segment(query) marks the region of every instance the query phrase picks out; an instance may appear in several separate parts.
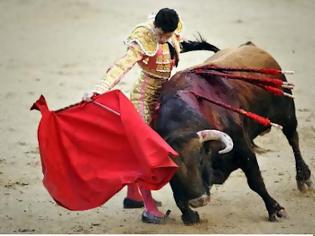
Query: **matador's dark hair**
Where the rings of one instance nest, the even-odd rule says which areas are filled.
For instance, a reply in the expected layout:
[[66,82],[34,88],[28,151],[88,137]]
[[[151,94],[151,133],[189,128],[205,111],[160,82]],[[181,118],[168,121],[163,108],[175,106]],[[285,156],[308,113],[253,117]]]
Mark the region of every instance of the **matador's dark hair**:
[[160,11],[156,14],[154,22],[155,27],[160,28],[166,33],[175,31],[178,25],[179,19],[179,17],[177,13],[174,9],[164,8],[160,10],[158,10]]

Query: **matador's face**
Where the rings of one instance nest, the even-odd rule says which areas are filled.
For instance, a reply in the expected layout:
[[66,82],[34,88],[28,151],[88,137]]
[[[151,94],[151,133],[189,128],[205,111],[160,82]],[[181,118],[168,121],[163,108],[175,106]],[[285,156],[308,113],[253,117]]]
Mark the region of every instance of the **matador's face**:
[[159,43],[165,43],[171,38],[174,33],[175,32],[165,32],[160,28],[155,27],[155,29],[154,27],[156,35],[158,42]]

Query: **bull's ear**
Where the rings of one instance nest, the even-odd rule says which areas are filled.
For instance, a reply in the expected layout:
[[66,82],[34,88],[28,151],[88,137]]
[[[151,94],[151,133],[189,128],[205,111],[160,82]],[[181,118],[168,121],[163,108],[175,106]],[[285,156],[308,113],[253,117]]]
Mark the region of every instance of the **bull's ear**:
[[207,141],[202,144],[201,148],[203,152],[205,152],[206,155],[210,157],[215,154],[216,154],[221,150],[223,150],[221,149],[225,147],[224,146],[220,141],[216,141],[212,140],[213,141]]

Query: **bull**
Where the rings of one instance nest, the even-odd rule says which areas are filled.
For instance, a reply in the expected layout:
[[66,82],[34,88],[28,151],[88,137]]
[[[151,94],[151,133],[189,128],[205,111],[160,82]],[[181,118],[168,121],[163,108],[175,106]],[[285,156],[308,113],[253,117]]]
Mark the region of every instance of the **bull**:
[[[235,107],[239,107],[266,117],[283,127],[282,131],[292,148],[295,158],[297,187],[302,191],[312,188],[311,171],[303,159],[300,151],[294,102],[292,98],[274,95],[258,86],[238,80],[229,80],[216,75],[203,76],[189,69],[178,72],[164,85],[161,91],[159,111],[152,126],[179,154],[179,157],[174,159],[178,166],[178,170],[170,182],[176,204],[181,211],[184,224],[194,224],[200,221],[198,213],[189,207],[200,207],[209,203],[211,186],[215,184],[223,184],[232,172],[240,168],[245,173],[249,187],[259,195],[264,201],[270,221],[275,221],[280,217],[286,216],[285,208],[268,193],[261,174],[255,153],[253,140],[258,136],[270,130],[271,126],[264,126],[239,114],[216,105],[191,92],[197,90],[211,98],[222,101]],[[281,69],[279,65],[271,55],[251,43],[247,43],[237,48],[221,50],[212,50],[217,48],[208,46],[209,50],[218,51],[211,57],[202,65],[210,65],[252,68],[270,68]],[[286,77],[282,74],[279,79],[286,81]],[[285,91],[290,94],[290,89]]]

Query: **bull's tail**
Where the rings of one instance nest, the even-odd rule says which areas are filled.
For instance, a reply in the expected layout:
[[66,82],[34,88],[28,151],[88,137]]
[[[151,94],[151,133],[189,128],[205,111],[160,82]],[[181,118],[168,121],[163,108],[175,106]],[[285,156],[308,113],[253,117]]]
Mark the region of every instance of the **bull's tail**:
[[220,50],[220,49],[213,45],[209,43],[204,39],[202,37],[198,32],[199,37],[194,41],[190,40],[181,42],[180,44],[181,48],[181,53],[190,52],[188,51],[205,50],[215,52],[221,51]]

